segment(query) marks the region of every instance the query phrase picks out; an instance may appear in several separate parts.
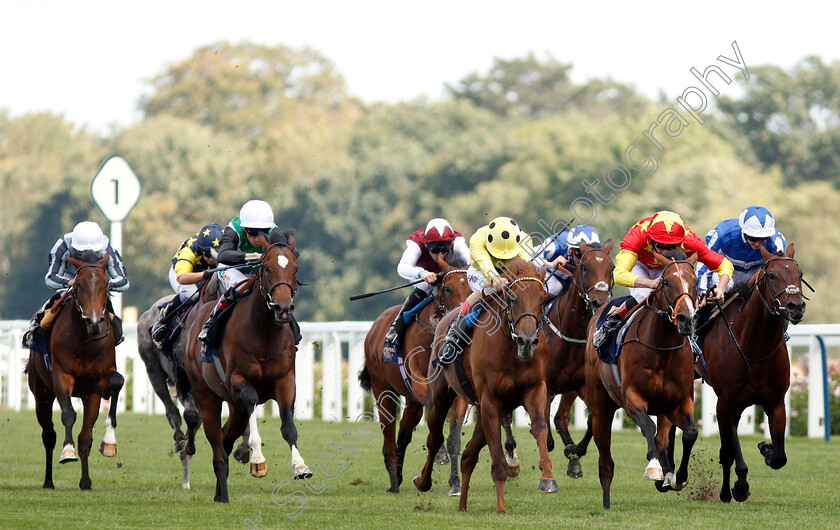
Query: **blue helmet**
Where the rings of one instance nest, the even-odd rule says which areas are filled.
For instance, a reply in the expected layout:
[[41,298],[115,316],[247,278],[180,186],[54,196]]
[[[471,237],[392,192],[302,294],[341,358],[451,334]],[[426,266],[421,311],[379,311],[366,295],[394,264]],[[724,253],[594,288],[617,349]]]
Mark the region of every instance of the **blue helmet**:
[[594,243],[600,244],[600,240],[598,235],[594,228],[588,225],[582,224],[574,227],[570,230],[567,239],[568,247],[571,248],[579,249],[581,242],[591,245]]
[[218,250],[223,233],[223,230],[221,226],[217,224],[207,224],[198,233],[197,245],[202,250]]
[[738,219],[741,230],[744,235],[756,238],[768,238],[774,236],[776,231],[774,218],[768,209],[761,206],[750,206],[742,211]]

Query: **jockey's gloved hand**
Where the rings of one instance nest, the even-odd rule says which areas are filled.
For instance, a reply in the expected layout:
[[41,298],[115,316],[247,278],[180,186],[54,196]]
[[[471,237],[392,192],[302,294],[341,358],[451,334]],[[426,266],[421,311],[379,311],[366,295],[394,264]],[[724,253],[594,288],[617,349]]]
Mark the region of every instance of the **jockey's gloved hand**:
[[206,269],[208,270],[203,271],[203,278],[206,280],[210,279],[214,272],[210,269]]
[[261,253],[255,252],[250,252],[245,254],[245,260],[248,261],[257,261],[261,259],[262,255]]

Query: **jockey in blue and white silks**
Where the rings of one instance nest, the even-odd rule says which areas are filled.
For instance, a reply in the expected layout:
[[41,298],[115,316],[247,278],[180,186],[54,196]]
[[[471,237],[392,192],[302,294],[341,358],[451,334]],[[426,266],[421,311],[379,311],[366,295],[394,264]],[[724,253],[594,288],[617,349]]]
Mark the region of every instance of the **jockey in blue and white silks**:
[[[764,263],[760,248],[763,247],[773,254],[782,254],[786,247],[786,239],[775,227],[775,221],[770,211],[761,206],[750,206],[742,211],[738,219],[728,219],[719,223],[717,227],[706,234],[706,243],[710,249],[725,255],[734,264],[734,277],[727,290],[731,289],[733,284],[745,284]],[[699,264],[697,272],[698,280],[698,294],[702,297],[709,288],[717,283],[717,274],[711,271],[704,264]]]
[[571,272],[575,271],[576,266],[573,260],[573,255],[579,259],[582,254],[580,250],[580,243],[583,242],[589,245],[596,243],[600,244],[600,239],[594,228],[588,225],[581,224],[574,227],[570,230],[561,232],[547,239],[535,250],[534,261],[545,272],[546,288],[549,297],[554,298],[562,295],[572,279],[568,275],[556,269],[557,265],[562,266]]

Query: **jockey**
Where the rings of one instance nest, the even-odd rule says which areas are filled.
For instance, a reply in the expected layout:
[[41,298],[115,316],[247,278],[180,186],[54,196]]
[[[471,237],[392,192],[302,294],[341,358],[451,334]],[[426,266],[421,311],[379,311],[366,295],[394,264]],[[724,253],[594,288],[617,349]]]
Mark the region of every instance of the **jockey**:
[[195,234],[183,242],[171,260],[172,264],[169,270],[169,282],[176,295],[168,305],[161,311],[157,320],[151,328],[151,338],[157,342],[161,341],[171,315],[175,314],[175,310],[197,292],[199,283],[209,279],[212,274],[211,267],[217,263],[218,251],[223,233],[222,227],[217,224],[208,224],[203,227]]
[[463,235],[453,230],[448,220],[436,218],[429,221],[424,229],[417,230],[406,239],[406,248],[397,266],[397,271],[400,276],[408,280],[423,279],[407,297],[391,325],[385,339],[395,347],[408,325],[402,315],[414,308],[430,294],[441,270],[435,258],[440,258],[447,262],[458,263],[468,263],[470,259],[470,252]]
[[490,296],[498,290],[503,290],[510,282],[505,274],[508,265],[515,257],[531,262],[533,253],[530,237],[510,217],[497,217],[487,225],[480,228],[471,236],[469,245],[470,249],[471,264],[467,272],[468,284],[473,292],[462,305],[459,314],[452,323],[446,336],[439,357],[442,362],[451,362],[469,341],[471,323],[467,317],[471,310],[476,309],[482,305],[484,296]]
[[[775,227],[775,221],[769,210],[760,206],[750,206],[742,211],[737,219],[728,219],[721,222],[706,235],[706,242],[710,249],[725,255],[734,265],[734,274],[732,282],[727,286],[727,291],[735,284],[743,284],[749,281],[754,274],[765,263],[760,251],[762,246],[772,254],[780,255],[784,253],[786,246],[786,239]],[[699,265],[698,270],[698,288],[702,305],[704,301],[704,293],[717,283],[717,274],[704,265]]]
[[632,227],[620,244],[621,249],[616,258],[616,267],[613,273],[616,283],[630,288],[630,294],[633,299],[628,299],[610,314],[593,336],[593,346],[598,350],[608,335],[617,329],[622,319],[638,303],[646,299],[653,289],[657,288],[665,266],[657,261],[652,251],[660,253],[673,249],[681,250],[687,255],[697,252],[699,261],[718,274],[721,281],[714,291],[713,299],[722,301],[725,290],[733,274],[733,264],[723,256],[709,249],[685,224],[683,220],[678,214],[668,211],[660,211],[653,216],[641,220]]
[[[117,250],[113,248],[97,223],[89,221],[77,223],[72,232],[64,234],[53,246],[50,252],[50,265],[44,280],[47,286],[57,291],[36,313],[30,322],[28,341],[32,340],[34,333],[47,338],[49,328],[56,313],[50,312],[45,320],[46,312],[68,289],[74,285],[77,269],[67,261],[69,257],[89,262],[101,260],[106,254],[110,256],[107,266],[107,271],[110,279],[108,289],[120,292],[129,289],[129,283],[121,257]],[[117,344],[121,343],[123,339],[121,322],[118,317],[113,317]],[[109,298],[108,305],[109,312],[113,313]]]
[[[241,207],[238,217],[233,218],[224,230],[218,249],[218,263],[230,266],[236,266],[260,260],[262,255],[261,241],[266,240],[270,243],[285,242],[286,238],[275,224],[273,210],[267,202],[260,200],[250,200]],[[219,314],[230,304],[236,290],[236,286],[254,276],[259,265],[255,264],[247,267],[228,268],[219,272],[218,278],[225,293],[220,297],[198,335],[198,339],[204,342],[208,341],[208,333]],[[293,330],[297,334],[295,318],[292,318]]]
[[596,243],[600,244],[600,239],[594,228],[588,225],[581,224],[574,227],[570,230],[561,232],[549,238],[535,249],[534,258],[537,263],[543,262],[539,270],[544,271],[546,281],[546,287],[549,298],[554,298],[562,296],[572,279],[566,274],[555,269],[559,265],[574,273],[576,267],[573,257],[579,260],[582,255],[579,243],[583,242],[589,245]]

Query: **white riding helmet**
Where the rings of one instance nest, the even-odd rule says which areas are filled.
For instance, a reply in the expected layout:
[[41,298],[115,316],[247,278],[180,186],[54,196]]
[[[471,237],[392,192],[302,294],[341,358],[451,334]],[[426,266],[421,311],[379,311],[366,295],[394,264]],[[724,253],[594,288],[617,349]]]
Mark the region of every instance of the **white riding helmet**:
[[71,244],[72,248],[78,251],[82,251],[91,250],[95,252],[99,252],[105,249],[106,245],[106,238],[98,224],[90,221],[84,221],[77,224],[72,231],[71,240]]
[[260,200],[250,200],[243,205],[240,210],[240,225],[242,228],[263,229],[269,229],[275,227],[274,216],[272,208],[267,202]]
[[772,215],[768,209],[760,206],[750,206],[742,211],[739,217],[739,224],[744,235],[756,238],[768,238],[774,236],[776,232],[775,227],[775,221]]

